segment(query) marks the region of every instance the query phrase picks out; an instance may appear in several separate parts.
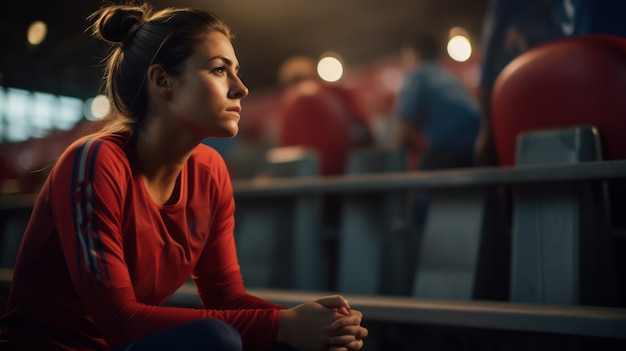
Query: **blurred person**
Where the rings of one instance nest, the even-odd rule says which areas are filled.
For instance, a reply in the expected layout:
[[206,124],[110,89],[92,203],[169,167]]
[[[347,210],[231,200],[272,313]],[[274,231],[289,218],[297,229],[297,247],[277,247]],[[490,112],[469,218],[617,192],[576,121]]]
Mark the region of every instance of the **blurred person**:
[[[149,4],[138,5],[106,5],[92,15],[94,36],[111,44],[104,79],[113,109],[103,130],[77,140],[61,154],[40,192],[20,245],[5,316],[0,319],[0,346],[20,350],[267,350],[283,347],[298,350],[359,350],[368,331],[361,326],[362,313],[350,309],[345,297],[333,294],[289,309],[247,294],[243,284],[234,241],[234,205],[232,185],[223,158],[213,149],[201,143],[207,137],[231,138],[237,134],[242,100],[249,92],[238,76],[239,65],[231,41],[230,29],[212,13],[184,8],[153,12]],[[161,306],[189,277],[193,278],[203,305],[201,309]]]
[[623,16],[626,11],[626,1],[580,0],[490,0],[488,6],[483,27],[482,40],[484,49],[478,91],[481,113],[481,126],[475,149],[475,159],[478,165],[486,166],[501,164],[495,146],[491,122],[491,97],[493,86],[502,69],[523,52],[544,43],[565,37],[586,34],[610,34],[626,37],[626,24],[623,20]]
[[[319,171],[322,176],[340,175],[345,174],[349,155],[355,149],[375,146],[375,137],[369,122],[369,116],[364,104],[354,92],[338,84],[329,83],[322,80],[317,73],[315,60],[305,56],[293,56],[284,61],[278,72],[278,82],[283,89],[283,93],[279,115],[278,147],[301,146],[313,149],[319,157]],[[331,227],[337,227],[341,208],[341,196],[332,194],[324,197],[324,222]]]
[[[440,61],[442,50],[439,39],[430,33],[422,32],[415,35],[413,39],[404,43],[401,49],[402,64],[406,73],[397,97],[396,106],[396,113],[398,120],[396,141],[399,148],[407,151],[409,169],[426,170],[467,167],[473,166],[473,150],[480,124],[478,103],[463,84],[461,80],[445,68]],[[416,230],[415,241],[419,242],[422,238],[429,200],[428,193],[419,192],[415,194],[412,220]]]
[[279,69],[278,76],[279,83],[284,90],[279,117],[278,146],[304,146],[312,148],[318,152],[320,164],[320,174],[325,175],[336,175],[346,173],[346,163],[349,153],[356,148],[369,147],[374,145],[375,140],[366,108],[354,92],[338,84],[327,83],[318,76],[316,69],[316,63],[313,59],[303,56],[295,56],[285,60]]
[[[316,69],[316,63],[312,58],[304,56],[293,56],[284,61],[278,70],[278,81],[283,91],[278,119],[279,123],[277,147],[300,146],[312,149],[318,154],[319,172],[322,176],[342,175],[346,173],[349,156],[352,151],[361,148],[373,147],[375,143],[374,133],[369,121],[368,111],[355,92],[335,83],[324,82],[319,76]],[[337,256],[337,235],[341,220],[343,198],[342,194],[325,194],[321,199],[322,235],[325,249],[325,276],[329,277],[328,286],[333,286]]]
[[473,167],[473,152],[480,122],[477,101],[465,87],[460,79],[447,70],[440,62],[442,48],[439,39],[434,35],[424,32],[416,35],[412,41],[406,42],[401,51],[403,65],[407,71],[397,98],[396,113],[399,119],[397,140],[400,147],[419,157],[419,164],[415,166],[421,170],[463,167]]

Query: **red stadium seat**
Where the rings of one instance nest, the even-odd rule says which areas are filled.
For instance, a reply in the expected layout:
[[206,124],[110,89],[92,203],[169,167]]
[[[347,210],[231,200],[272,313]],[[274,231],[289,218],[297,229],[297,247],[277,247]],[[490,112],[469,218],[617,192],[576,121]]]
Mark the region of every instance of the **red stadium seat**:
[[607,35],[585,35],[556,40],[531,49],[509,63],[501,73],[495,83],[492,98],[492,123],[497,152],[502,165],[515,165],[515,148],[519,133],[529,130],[585,124],[595,126],[600,133],[603,157],[607,160],[626,159],[626,137],[623,132],[626,128],[626,38]]
[[[626,47],[626,38],[607,35],[585,35],[556,40],[531,49],[508,64],[496,80],[492,94],[492,125],[496,147],[501,165],[573,162],[626,159]],[[623,241],[612,235],[614,228],[625,227],[626,222],[621,223],[626,202],[626,182],[621,180],[609,183],[610,191],[601,184],[593,183],[573,187],[569,184],[527,185],[515,187],[512,222],[511,300],[516,301],[565,304],[616,304],[619,295],[613,270],[621,265],[613,262],[613,253],[623,257]]]

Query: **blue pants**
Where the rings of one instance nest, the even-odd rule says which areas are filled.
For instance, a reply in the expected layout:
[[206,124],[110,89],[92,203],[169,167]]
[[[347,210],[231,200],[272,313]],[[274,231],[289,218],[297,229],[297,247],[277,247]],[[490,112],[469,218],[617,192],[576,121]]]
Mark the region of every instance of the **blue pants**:
[[232,326],[219,320],[213,319],[202,319],[192,322],[145,337],[130,344],[125,346],[113,349],[113,351],[142,351],[175,350],[198,351],[202,350],[211,351],[242,351],[242,342],[239,334]]

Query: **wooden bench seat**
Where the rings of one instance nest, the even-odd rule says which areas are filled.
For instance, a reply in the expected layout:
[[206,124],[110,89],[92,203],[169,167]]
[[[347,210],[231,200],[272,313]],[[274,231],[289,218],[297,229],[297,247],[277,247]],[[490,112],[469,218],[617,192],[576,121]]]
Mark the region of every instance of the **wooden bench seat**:
[[[555,305],[483,301],[438,300],[403,297],[344,295],[349,301],[352,308],[362,311],[365,319],[376,322],[417,324],[531,332],[535,332],[626,339],[626,309],[601,307]],[[309,292],[269,289],[248,289],[249,294],[289,307],[294,306],[332,293]],[[200,307],[200,302],[193,284],[184,284],[166,304],[172,306]]]
[[[626,309],[588,306],[572,306],[485,301],[474,300],[470,301],[425,299],[405,297],[345,295],[353,308],[362,311],[366,320],[385,323],[404,323],[408,324],[473,328],[554,334],[574,335],[626,340]],[[248,289],[249,293],[284,306],[291,307],[333,293],[310,292],[270,289]],[[186,283],[166,302],[167,306],[198,308],[202,306],[193,283]],[[0,286],[4,293],[8,292],[12,275],[12,269],[0,269]]]

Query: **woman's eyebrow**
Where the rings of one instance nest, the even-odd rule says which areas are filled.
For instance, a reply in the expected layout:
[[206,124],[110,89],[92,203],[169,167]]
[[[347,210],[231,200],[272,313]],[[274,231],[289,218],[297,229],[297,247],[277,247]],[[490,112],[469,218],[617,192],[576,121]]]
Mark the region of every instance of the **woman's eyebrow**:
[[[207,62],[210,62],[216,60],[221,60],[228,66],[233,66],[233,61],[227,57],[226,56],[218,55],[219,56],[215,56],[208,59]],[[239,70],[239,66],[238,63],[235,67],[236,70]]]

